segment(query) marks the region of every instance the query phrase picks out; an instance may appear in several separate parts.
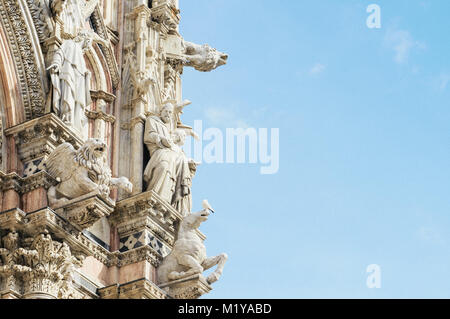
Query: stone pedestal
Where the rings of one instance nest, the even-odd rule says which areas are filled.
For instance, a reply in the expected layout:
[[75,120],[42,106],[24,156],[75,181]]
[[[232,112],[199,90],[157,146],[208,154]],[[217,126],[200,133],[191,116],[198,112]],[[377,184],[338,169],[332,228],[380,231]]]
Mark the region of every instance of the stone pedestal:
[[164,201],[153,191],[148,191],[121,201],[117,202],[115,212],[108,218],[112,225],[117,228],[120,243],[119,252],[125,252],[143,246],[148,246],[155,250],[161,257],[165,257],[169,253],[174,242],[178,223],[181,221],[182,217],[173,207]]
[[95,192],[69,201],[60,207],[55,207],[54,210],[61,216],[65,218],[80,230],[83,230],[89,228],[102,218],[110,215],[114,209],[114,202],[108,198],[101,198]]
[[125,285],[133,281],[144,279],[152,282],[156,282],[156,270],[163,258],[169,254],[171,250],[175,240],[177,226],[182,218],[180,214],[170,205],[162,200],[156,193],[150,191],[123,200],[116,203],[116,207],[114,211],[108,219],[112,227],[117,231],[118,243],[118,264],[119,268],[118,281],[119,285]]
[[5,131],[5,136],[13,136],[15,141],[20,159],[24,166],[24,170],[23,177],[30,176],[44,170],[43,161],[57,146],[65,142],[72,144],[77,150],[83,142],[79,137],[77,132],[65,124],[54,114],[51,113],[10,128]]
[[207,282],[203,275],[199,274],[184,278],[164,284],[160,285],[160,288],[167,292],[170,297],[176,299],[197,299],[203,295],[208,293],[213,289]]

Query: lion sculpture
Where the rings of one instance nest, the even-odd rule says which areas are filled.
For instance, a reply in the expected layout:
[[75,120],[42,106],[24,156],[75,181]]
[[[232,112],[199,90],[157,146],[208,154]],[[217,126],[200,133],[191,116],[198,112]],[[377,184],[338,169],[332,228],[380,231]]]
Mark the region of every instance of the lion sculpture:
[[70,200],[96,191],[102,197],[107,198],[110,193],[110,187],[119,187],[130,193],[132,190],[132,185],[126,177],[112,178],[111,171],[107,162],[107,146],[102,140],[96,139],[89,139],[76,151],[72,145],[68,143],[64,143],[60,145],[50,154],[45,163],[47,172],[59,182],[56,186],[52,186],[48,191],[48,199],[51,207],[61,206]]
[[206,252],[205,246],[197,231],[202,222],[207,220],[211,210],[206,208],[201,211],[196,213],[192,213],[184,218],[179,226],[178,237],[174,244],[172,251],[162,262],[158,269],[158,280],[159,284],[163,284],[180,279],[202,273],[206,270],[218,265],[215,271],[209,275],[206,279],[209,284],[217,281],[222,274],[224,266],[228,258],[226,253],[217,256],[208,258]]
[[203,72],[208,72],[213,70],[227,63],[228,55],[219,51],[214,48],[210,47],[208,44],[200,45],[185,41],[184,40],[183,44],[185,51],[186,65],[193,67],[197,70]]

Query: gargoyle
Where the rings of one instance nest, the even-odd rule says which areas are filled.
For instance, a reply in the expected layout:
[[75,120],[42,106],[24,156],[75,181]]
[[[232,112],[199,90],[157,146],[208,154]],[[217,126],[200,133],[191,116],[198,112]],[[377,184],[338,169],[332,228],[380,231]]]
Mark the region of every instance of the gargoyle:
[[183,41],[185,65],[193,67],[197,70],[203,72],[208,72],[213,70],[220,66],[227,64],[228,55],[219,51],[214,48],[210,47],[208,44],[200,45],[185,41]]

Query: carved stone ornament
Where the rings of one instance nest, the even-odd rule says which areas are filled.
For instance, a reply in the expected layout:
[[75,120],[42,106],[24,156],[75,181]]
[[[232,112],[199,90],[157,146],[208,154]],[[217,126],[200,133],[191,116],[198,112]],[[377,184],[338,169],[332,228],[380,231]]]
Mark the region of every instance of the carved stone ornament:
[[[204,209],[199,212],[190,214],[184,218],[180,225],[178,233],[178,237],[173,247],[172,251],[163,261],[158,270],[158,281],[161,287],[173,287],[174,282],[179,283],[179,280],[193,276],[200,275],[205,271],[217,265],[217,269],[206,278],[206,286],[215,282],[219,279],[223,271],[223,269],[228,257],[225,253],[214,257],[207,257],[206,248],[201,237],[198,235],[197,230],[201,223],[207,220],[212,210],[206,200],[204,201]],[[186,288],[192,288],[191,285],[185,283],[185,281],[180,281],[183,283],[181,287]],[[203,281],[197,278],[196,280]],[[180,288],[178,284],[176,287]],[[196,287],[197,283],[193,286]]]
[[185,41],[183,43],[185,50],[184,52],[186,61],[185,62],[186,66],[194,67],[197,71],[206,72],[212,71],[218,67],[226,64],[228,59],[228,55],[219,51],[211,47],[207,44],[201,45]]
[[106,198],[109,196],[111,187],[119,187],[129,192],[132,192],[132,185],[126,177],[116,178],[111,178],[111,170],[107,163],[107,146],[102,140],[96,139],[89,139],[77,152],[70,143],[64,143],[59,146],[51,153],[46,161],[46,165],[48,173],[60,182],[56,187],[51,187],[48,192],[48,197],[51,207],[59,207],[69,201],[88,194],[94,192],[98,193],[101,197]]
[[14,58],[15,66],[17,70],[18,81],[17,86],[22,97],[25,111],[25,116],[27,120],[43,115],[45,110],[45,87],[43,73],[43,60],[33,43],[32,35],[34,31],[34,27],[30,26],[18,0],[0,0],[0,18],[8,37],[11,52]]
[[111,187],[118,187],[130,192],[132,191],[132,185],[126,177],[112,178],[111,171],[107,162],[107,146],[102,140],[96,139],[89,139],[77,152],[70,143],[64,143],[57,147],[49,156],[45,163],[48,173],[56,179],[59,183],[55,186],[50,187],[48,191],[48,198],[50,206],[54,209],[58,209],[63,211],[68,220],[83,230],[93,225],[100,218],[108,216],[114,210],[114,203],[109,197]]
[[73,256],[67,244],[54,241],[49,234],[40,234],[33,238],[29,237],[21,240],[18,233],[11,232],[2,238],[3,248],[0,248],[1,263],[0,264],[0,280],[3,285],[3,290],[8,289],[15,291],[26,299],[48,299],[61,298],[63,299],[76,297],[76,293],[73,289],[72,284],[72,279],[73,271],[75,266],[81,266],[81,261]]
[[184,216],[190,213],[192,205],[191,192],[192,180],[195,174],[198,163],[186,156],[182,149],[187,134],[193,135],[192,130],[177,129],[173,129],[174,125],[173,119],[178,116],[185,104],[178,105],[173,102],[168,102],[164,106],[159,117],[157,116],[149,116],[146,121],[144,137],[144,141],[149,151],[151,157],[144,172],[144,179],[147,183],[147,190],[156,192],[161,198],[172,205]]
[[54,207],[55,210],[63,216],[70,222],[81,230],[87,229],[103,217],[107,217],[114,211],[114,202],[108,198],[102,198],[98,196],[97,191],[83,196],[76,198],[65,203],[60,207]]
[[184,278],[167,283],[159,286],[160,288],[167,292],[168,295],[175,299],[198,299],[203,295],[208,293],[213,289],[202,274],[198,274],[188,277]]

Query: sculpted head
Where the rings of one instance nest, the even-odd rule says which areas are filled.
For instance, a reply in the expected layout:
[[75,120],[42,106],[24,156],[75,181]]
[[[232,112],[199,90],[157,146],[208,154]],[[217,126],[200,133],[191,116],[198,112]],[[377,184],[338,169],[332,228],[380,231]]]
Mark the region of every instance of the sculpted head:
[[165,124],[170,123],[171,120],[173,116],[174,111],[174,107],[172,103],[166,103],[162,109],[160,115],[160,117]]
[[50,5],[51,9],[53,13],[53,14],[58,15],[63,11],[66,5],[66,1],[64,0],[51,0]]
[[195,56],[191,58],[192,65],[196,70],[204,72],[208,72],[226,64],[228,59],[228,55],[213,48],[206,44],[201,47],[201,52]]
[[215,49],[208,46],[207,63],[205,64],[207,64],[209,68],[216,68],[226,64],[228,59],[228,55]]
[[107,153],[107,147],[106,143],[102,140],[93,138],[87,140],[85,144],[78,150],[77,155],[77,160],[83,160],[88,163],[98,163],[102,161],[106,161]]
[[206,209],[203,210],[195,213],[192,213],[184,218],[181,225],[185,229],[196,229],[200,227],[201,223],[207,221],[210,214],[210,211]]

